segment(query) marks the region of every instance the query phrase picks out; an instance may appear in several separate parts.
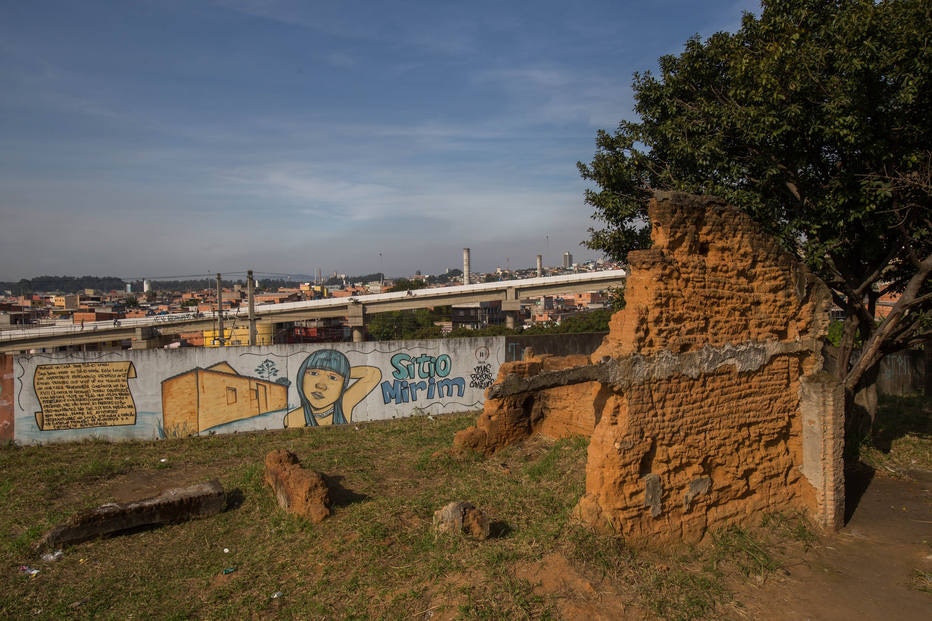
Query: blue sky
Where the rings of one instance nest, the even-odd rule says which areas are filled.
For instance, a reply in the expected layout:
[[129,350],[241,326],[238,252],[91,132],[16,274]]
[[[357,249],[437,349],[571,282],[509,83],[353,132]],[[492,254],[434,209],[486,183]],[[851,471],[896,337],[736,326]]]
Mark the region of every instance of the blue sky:
[[383,270],[389,277],[462,268],[462,248],[471,247],[472,271],[532,267],[539,253],[547,265],[558,265],[567,250],[579,261],[600,256],[580,245],[594,224],[575,162],[592,160],[596,131],[632,117],[632,73],[656,69],[658,56],[680,52],[688,37],[738,28],[742,11],[760,12],[753,0],[381,2],[294,0],[182,0],[92,1],[0,0],[0,281],[48,275],[109,275],[153,278],[223,272],[362,274]]

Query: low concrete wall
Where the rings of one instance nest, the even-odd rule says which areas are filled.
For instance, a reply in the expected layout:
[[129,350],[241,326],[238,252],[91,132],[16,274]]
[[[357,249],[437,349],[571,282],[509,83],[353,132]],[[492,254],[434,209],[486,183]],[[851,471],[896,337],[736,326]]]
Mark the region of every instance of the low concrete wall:
[[574,333],[547,335],[521,335],[505,337],[505,362],[519,361],[524,359],[525,350],[530,348],[535,355],[545,355],[565,356],[582,354],[588,356],[599,347],[608,332],[596,332],[592,333]]
[[94,438],[113,440],[147,439],[292,427],[340,424],[482,409],[485,389],[491,385],[504,358],[504,337],[334,344],[222,348],[192,348],[4,356],[0,389],[0,436],[22,444],[73,441]]

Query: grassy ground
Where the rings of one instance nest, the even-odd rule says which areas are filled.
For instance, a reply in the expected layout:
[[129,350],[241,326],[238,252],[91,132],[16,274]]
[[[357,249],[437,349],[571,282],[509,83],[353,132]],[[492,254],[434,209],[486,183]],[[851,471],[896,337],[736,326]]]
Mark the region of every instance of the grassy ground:
[[[767,515],[759,530],[725,529],[701,546],[638,552],[574,523],[569,514],[584,490],[586,442],[580,439],[551,442],[539,438],[488,458],[450,456],[453,434],[475,421],[475,413],[440,417],[420,417],[381,423],[137,443],[102,443],[0,448],[0,618],[83,619],[272,619],[548,619],[587,615],[591,618],[717,618],[732,602],[725,584],[734,579],[760,580],[780,568],[780,549],[807,547],[816,535],[799,516]],[[44,533],[76,511],[155,491],[158,486],[197,483],[217,477],[232,500],[230,509],[218,516],[65,547],[58,560],[43,560],[33,547]],[[292,450],[305,466],[338,481],[333,516],[315,526],[281,511],[263,480],[263,457],[276,447]],[[484,542],[433,533],[433,511],[457,499],[470,501],[488,514],[493,536]]]

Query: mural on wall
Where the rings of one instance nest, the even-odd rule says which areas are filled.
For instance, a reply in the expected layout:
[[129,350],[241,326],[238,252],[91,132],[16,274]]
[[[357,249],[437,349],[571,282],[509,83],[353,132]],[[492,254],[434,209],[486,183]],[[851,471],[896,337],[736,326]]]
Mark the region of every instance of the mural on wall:
[[14,427],[13,388],[14,384],[13,377],[13,360],[12,356],[4,355],[0,355],[0,441],[5,442],[14,440]]
[[[182,437],[198,433],[217,426],[287,408],[288,386],[258,378],[240,375],[228,362],[221,362],[206,368],[195,368],[162,381],[162,410],[164,435],[168,437]],[[269,367],[264,367],[268,377],[272,376]]]
[[354,407],[369,394],[382,378],[380,368],[366,365],[351,366],[348,359],[343,353],[333,349],[321,349],[313,352],[304,359],[299,368],[295,380],[301,405],[288,413],[283,420],[284,427],[315,426],[335,424],[346,424],[352,420],[352,414]]
[[147,439],[341,424],[480,409],[504,355],[504,340],[500,336],[479,338],[340,344],[318,349],[292,345],[228,348],[203,348],[101,352],[64,352],[29,354],[9,358],[0,395],[0,431],[19,443],[39,443],[95,439],[110,440]]
[[41,431],[131,425],[136,424],[136,406],[127,380],[137,377],[135,367],[131,361],[115,361],[111,362],[90,362],[38,365],[33,376],[34,389],[41,409],[35,412],[36,424]]

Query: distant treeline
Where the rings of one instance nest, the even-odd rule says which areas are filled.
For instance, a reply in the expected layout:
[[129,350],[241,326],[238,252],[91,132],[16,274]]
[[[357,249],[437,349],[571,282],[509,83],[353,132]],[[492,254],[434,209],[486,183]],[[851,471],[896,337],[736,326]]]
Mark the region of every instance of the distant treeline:
[[[127,281],[117,277],[80,276],[40,276],[32,279],[22,279],[17,282],[8,282],[0,281],[0,292],[9,291],[14,295],[26,295],[34,293],[81,293],[90,289],[100,292],[125,291],[127,284],[131,285],[132,295],[142,294],[145,285],[142,280]],[[169,280],[152,280],[148,283],[152,292],[190,292],[216,288],[216,279],[212,278]],[[346,284],[378,282],[385,279],[381,272],[343,278],[331,277],[323,283],[333,289],[341,287]],[[296,288],[300,282],[294,279],[270,278],[259,278],[259,291],[276,291],[280,288]],[[427,276],[425,281],[431,285],[448,283],[462,276],[462,270],[454,269],[443,274]],[[229,288],[238,285],[246,286],[245,277],[237,280],[222,280],[222,287]]]
[[[385,280],[391,280],[395,281],[400,280],[395,278],[389,279],[385,278],[384,273],[373,273],[356,276],[348,276],[344,278],[339,276],[333,276],[324,281],[324,285],[333,288],[360,283],[366,283],[379,282]],[[450,270],[443,274],[425,276],[426,283],[431,285],[448,283],[462,276],[462,271],[458,269]],[[400,279],[408,281],[410,279]]]
[[71,276],[41,276],[31,279],[22,279],[17,282],[0,282],[0,291],[10,291],[14,295],[27,295],[33,293],[48,293],[52,292],[69,293],[80,293],[87,289],[92,289],[100,291],[125,290],[126,283],[121,278],[88,276],[75,277]]
[[335,288],[340,287],[344,284],[351,285],[355,283],[362,283],[377,282],[383,279],[383,275],[380,273],[375,273],[357,276],[348,276],[345,279],[339,276],[333,276],[324,281],[324,285],[330,287]]
[[[200,291],[210,289],[216,289],[217,283],[216,278],[206,278],[202,279],[168,280],[155,280],[149,281],[150,291],[157,292],[189,292]],[[234,281],[221,279],[221,283],[224,288],[229,288],[236,284],[245,284],[245,279],[238,280]],[[144,281],[134,281],[132,289],[134,293],[141,293],[144,289]]]

